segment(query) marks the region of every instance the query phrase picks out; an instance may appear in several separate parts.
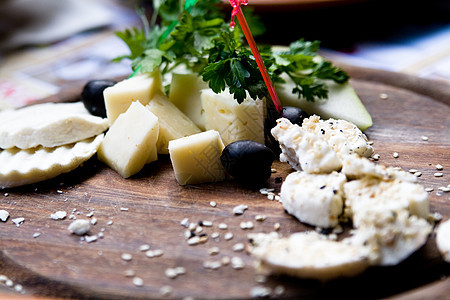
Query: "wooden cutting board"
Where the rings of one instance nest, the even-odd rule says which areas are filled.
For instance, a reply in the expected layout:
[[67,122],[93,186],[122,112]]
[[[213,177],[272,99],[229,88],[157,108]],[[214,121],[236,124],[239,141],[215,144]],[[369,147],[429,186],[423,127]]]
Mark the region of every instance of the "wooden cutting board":
[[[270,200],[258,191],[245,188],[231,180],[215,184],[205,184],[181,187],[176,183],[168,157],[162,157],[159,161],[146,166],[138,175],[125,180],[94,158],[73,172],[42,183],[15,189],[3,190],[0,195],[0,208],[9,211],[10,219],[6,222],[0,222],[0,274],[7,275],[14,283],[23,285],[23,293],[28,300],[31,296],[114,299],[173,298],[250,298],[250,290],[256,286],[270,287],[278,291],[283,287],[282,298],[300,298],[304,299],[336,297],[363,298],[399,297],[409,299],[450,297],[449,265],[443,262],[436,248],[433,234],[424,247],[397,267],[373,267],[357,278],[335,280],[327,283],[284,277],[270,277],[264,282],[259,282],[252,264],[252,258],[245,252],[236,252],[231,249],[237,243],[247,243],[248,232],[271,232],[276,222],[280,224],[279,232],[285,235],[313,228],[307,227],[285,213],[280,203]],[[440,213],[445,221],[450,218],[450,193],[438,192],[438,187],[450,185],[450,85],[400,74],[346,66],[354,87],[373,117],[374,125],[365,132],[374,143],[375,153],[381,154],[380,163],[390,166],[399,166],[406,170],[414,168],[423,173],[418,182],[434,189],[429,195],[431,211]],[[104,234],[97,241],[88,243],[68,231],[69,217],[55,222],[49,215],[57,211],[65,211],[79,219],[97,219],[97,224],[91,226],[90,235]],[[206,243],[194,246],[188,245],[184,237],[185,228],[179,222],[185,218],[192,222],[212,221],[213,227],[204,227],[204,233],[210,238]],[[241,257],[245,264],[243,269],[237,270],[228,265],[212,271],[203,267],[204,261],[219,261],[226,257]],[[276,171],[265,185],[279,192],[281,184],[275,178],[284,177],[292,170],[285,164],[274,162]],[[162,249],[165,253],[159,257],[149,258],[138,248],[147,243],[151,249]],[[186,273],[172,280],[165,275],[165,269],[180,266],[186,268]],[[248,204],[248,209],[242,216],[234,216],[232,208],[240,204]],[[130,270],[143,280],[143,286],[135,286],[131,278],[124,275]],[[60,94],[58,100],[73,100],[80,92],[79,88],[65,95]],[[6,295],[18,297],[14,289],[0,284],[1,291]],[[252,221],[255,228],[244,230],[240,228],[241,221]],[[443,177],[434,177],[436,163],[443,166]],[[11,219],[25,217],[23,224],[16,226]],[[213,247],[219,247],[219,253],[213,256],[207,251]],[[128,261],[121,259],[123,253],[132,254],[132,259]],[[266,220],[261,222],[255,220],[256,215],[267,215]],[[224,240],[225,232],[231,232],[235,236],[230,240]],[[227,223],[228,230],[218,229],[218,223]],[[217,239],[210,237],[215,231],[221,236]],[[210,205],[211,200],[217,202],[216,208]],[[379,94],[386,94],[388,99],[382,99]],[[400,153],[398,158],[392,157],[394,152]],[[163,290],[172,292],[162,295]]]

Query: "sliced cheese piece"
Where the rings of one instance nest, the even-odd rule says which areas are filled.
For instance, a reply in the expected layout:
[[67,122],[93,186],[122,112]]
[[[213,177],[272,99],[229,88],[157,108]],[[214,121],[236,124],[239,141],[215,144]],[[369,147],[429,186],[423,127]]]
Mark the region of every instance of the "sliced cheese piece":
[[354,226],[358,227],[361,219],[365,218],[366,212],[377,208],[384,209],[388,211],[395,211],[407,210],[412,214],[427,220],[429,213],[429,205],[428,194],[421,185],[413,183],[397,180],[385,181],[372,177],[365,177],[358,180],[353,180],[344,184],[344,189],[346,201],[345,206],[346,215],[352,217]]
[[401,262],[424,245],[428,237],[432,230],[432,227],[426,220],[413,215],[411,216],[407,210],[393,210],[383,207],[377,206],[357,213],[358,223],[355,235],[345,241],[356,246],[363,246],[370,249],[371,264],[385,266],[395,265]]
[[162,79],[159,70],[157,70],[152,73],[139,74],[119,82],[113,86],[106,88],[103,93],[104,97],[107,116],[110,125],[114,123],[118,116],[126,111],[133,101],[140,101],[143,105],[147,105],[154,96],[157,93],[162,91]]
[[301,221],[308,224],[325,228],[329,228],[338,225],[338,217],[343,213],[343,186],[346,181],[346,177],[341,173],[333,172],[329,174],[311,174],[304,172],[295,172],[288,175],[283,183],[280,194],[282,203],[284,208],[289,214],[293,215]]
[[218,132],[213,130],[209,130],[204,132],[170,141],[169,146],[170,157],[175,174],[176,179],[180,185],[192,184],[221,181],[225,179],[225,172],[221,162],[220,158],[224,145]]
[[446,262],[450,263],[450,220],[447,220],[439,225],[436,230],[436,243],[437,247],[443,258]]
[[305,232],[295,233],[287,237],[282,238],[273,233],[269,234],[250,234],[249,237],[253,245],[250,250],[251,255],[256,259],[259,271],[263,273],[284,274],[302,278],[315,279],[324,281],[342,277],[356,276],[366,270],[369,265],[369,259],[367,255],[367,249],[363,247],[331,240],[313,231]]
[[305,130],[299,126],[291,123],[288,119],[284,118],[277,119],[277,125],[270,131],[279,144],[282,151],[280,155],[280,161],[289,163],[295,170],[302,170],[308,173],[329,173],[333,171],[341,170],[342,164],[336,153],[329,145],[326,139],[321,135],[312,133]]
[[138,101],[134,101],[127,110],[127,111],[119,116],[108,131],[98,150],[98,159],[103,162],[119,173],[122,177],[127,178],[137,173],[148,163],[157,160],[157,152],[156,143],[158,139],[159,127],[157,117]]
[[52,148],[37,147],[37,148],[23,150],[16,148],[12,148],[5,150],[0,150],[0,188],[10,188],[35,183],[49,179],[73,170],[93,156],[96,152],[103,138],[103,134],[72,144],[69,144]]
[[233,98],[228,89],[217,95],[212,89],[206,89],[201,92],[201,100],[205,118],[205,127],[209,130],[215,130],[219,132],[225,145],[238,140],[251,140],[263,144],[265,141],[264,134],[265,100],[254,100],[248,97],[240,104]]
[[205,125],[204,112],[201,101],[201,90],[208,88],[208,84],[202,80],[202,79],[198,74],[186,73],[173,73],[169,93],[169,100],[173,103],[190,119],[202,130],[206,130]]
[[82,102],[76,102],[74,103],[52,103],[38,104],[15,110],[7,110],[0,112],[0,148],[5,149],[16,147],[22,149],[34,148],[40,146],[51,148],[57,146],[72,143],[101,134],[108,128],[108,120],[91,115],[85,108]]
[[313,115],[303,121],[302,128],[310,132],[317,134],[322,135],[327,139],[328,143],[337,154],[341,156],[354,153],[364,157],[370,157],[374,151],[373,147],[369,145],[367,137],[357,126],[350,122],[343,120],[339,120],[331,118],[323,121],[319,116]]
[[169,154],[168,145],[169,141],[201,132],[199,128],[164,95],[161,93],[156,93],[147,106],[150,111],[158,117],[159,121],[159,135],[157,145],[158,153],[163,154]]

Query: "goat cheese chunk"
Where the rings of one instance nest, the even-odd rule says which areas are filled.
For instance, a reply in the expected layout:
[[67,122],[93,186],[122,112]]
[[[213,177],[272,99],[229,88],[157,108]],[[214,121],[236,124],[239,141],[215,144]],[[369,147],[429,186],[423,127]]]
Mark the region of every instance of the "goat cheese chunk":
[[357,229],[354,236],[345,241],[356,246],[364,246],[370,249],[371,264],[375,265],[388,266],[396,265],[401,262],[425,244],[429,235],[432,231],[432,227],[426,220],[410,214],[407,210],[390,210],[379,206],[359,212],[356,216],[358,220]]
[[355,276],[363,272],[369,265],[369,260],[367,254],[367,248],[357,245],[348,244],[331,240],[313,231],[295,233],[286,238],[279,237],[276,233],[266,234],[250,234],[249,238],[252,244],[250,251],[251,255],[256,259],[258,271],[262,273],[285,274],[302,278],[315,279],[324,281],[344,276],[346,277]]
[[335,227],[338,223],[338,218],[343,211],[343,186],[346,181],[346,177],[342,173],[334,172],[327,174],[309,174],[305,172],[301,172],[297,171],[288,175],[285,180],[281,188],[280,196],[284,209],[290,214],[294,216],[302,222],[315,226],[326,228]]
[[122,177],[127,178],[137,173],[148,163],[157,160],[157,150],[156,145],[158,138],[159,131],[158,118],[138,101],[131,104],[125,113],[119,115],[107,133],[98,150],[98,158],[121,175]]
[[96,152],[103,139],[103,134],[72,144],[69,144],[51,148],[40,147],[22,150],[17,148],[12,148],[4,150],[0,150],[0,189],[16,187],[43,181],[73,170],[93,156]]
[[354,180],[344,184],[345,200],[345,214],[353,219],[354,226],[358,227],[360,222],[365,216],[366,212],[377,208],[384,209],[388,211],[395,211],[406,210],[411,214],[427,220],[429,213],[429,205],[428,194],[421,185],[413,183],[396,180],[390,181],[385,181],[370,177],[365,177],[359,180]]
[[313,115],[303,121],[302,128],[312,133],[324,136],[333,150],[341,156],[354,153],[364,157],[370,157],[374,151],[373,147],[369,145],[367,137],[357,126],[350,122],[343,120],[338,120],[331,118],[327,120],[322,120],[318,115]]
[[436,243],[437,247],[443,258],[446,262],[450,263],[450,220],[447,220],[439,225],[436,230]]
[[277,120],[277,124],[271,131],[271,132],[275,139],[279,142],[282,152],[280,155],[280,161],[287,162],[295,169],[299,171],[302,170],[308,173],[328,173],[340,170],[342,166],[341,162],[336,153],[329,145],[327,141],[323,136],[309,132],[297,125],[293,125],[287,118],[281,118]]
[[72,143],[96,136],[104,132],[109,126],[107,120],[90,114],[85,108],[82,102],[77,102],[73,103],[52,103],[38,104],[15,110],[7,110],[0,112],[0,148],[5,149],[13,148],[28,149],[40,146],[49,148]]

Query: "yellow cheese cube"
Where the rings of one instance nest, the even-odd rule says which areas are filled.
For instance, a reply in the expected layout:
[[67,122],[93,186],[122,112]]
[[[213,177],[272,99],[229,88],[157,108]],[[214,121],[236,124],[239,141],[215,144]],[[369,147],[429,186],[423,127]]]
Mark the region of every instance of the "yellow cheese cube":
[[162,79],[159,71],[156,71],[150,74],[140,74],[119,82],[113,86],[105,89],[103,93],[104,97],[107,116],[110,125],[115,121],[120,114],[125,112],[133,101],[138,101],[144,105],[148,104],[151,98],[158,92],[162,91]]
[[218,132],[213,130],[209,130],[204,132],[174,140],[169,142],[169,151],[176,179],[180,185],[193,184],[209,182],[217,182],[225,179],[225,172],[220,160],[221,152],[225,148]]
[[158,153],[163,154],[169,154],[168,145],[169,141],[194,134],[201,132],[199,128],[164,95],[161,93],[157,93],[150,101],[147,106],[150,111],[158,117],[159,121],[159,136],[157,144]]
[[205,124],[200,95],[202,89],[208,88],[207,82],[206,84],[198,74],[175,73],[172,76],[169,95],[169,100],[173,103],[197,125],[201,130],[205,130]]
[[211,89],[204,89],[201,94],[202,106],[204,110],[205,122],[205,126],[207,130],[218,130],[225,145],[238,140],[252,140],[264,144],[264,130],[265,102],[262,100],[254,100],[247,97],[240,105],[227,90],[219,94],[214,93]]
[[103,162],[119,173],[122,177],[127,178],[135,174],[141,170],[147,162],[149,163],[157,159],[157,153],[156,144],[158,137],[159,126],[157,117],[138,101],[134,101],[130,106],[127,111],[119,116],[110,128],[105,137],[98,150],[98,159]]

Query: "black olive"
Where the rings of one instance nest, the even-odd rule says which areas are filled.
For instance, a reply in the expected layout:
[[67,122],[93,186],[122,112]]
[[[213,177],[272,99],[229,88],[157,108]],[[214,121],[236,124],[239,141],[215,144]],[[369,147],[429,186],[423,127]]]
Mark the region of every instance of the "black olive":
[[271,168],[272,164],[275,159],[275,154],[266,146],[257,142],[248,140],[240,140],[228,144],[224,149],[221,156],[221,162],[227,172],[241,184],[254,186],[261,185],[271,176]]
[[305,112],[299,108],[296,107],[286,106],[284,107],[283,108],[283,117],[289,119],[292,124],[296,124],[300,126],[301,126],[303,121],[305,118],[309,118],[309,115]]
[[81,94],[81,99],[86,109],[93,115],[105,118],[106,116],[106,111],[104,99],[103,94],[104,89],[108,87],[113,86],[117,82],[110,80],[91,80],[85,85]]

